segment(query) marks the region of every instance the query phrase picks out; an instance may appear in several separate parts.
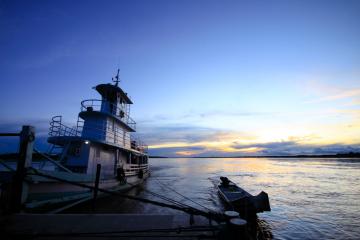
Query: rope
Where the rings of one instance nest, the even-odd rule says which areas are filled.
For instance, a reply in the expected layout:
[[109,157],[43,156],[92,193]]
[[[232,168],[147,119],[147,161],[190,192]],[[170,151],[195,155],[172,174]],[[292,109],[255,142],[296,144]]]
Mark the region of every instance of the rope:
[[43,157],[45,158],[52,163],[59,167],[67,172],[72,173],[72,171],[65,167],[61,164],[54,160],[48,156],[42,153],[36,149],[35,148],[33,149],[34,151],[35,152],[39,154]]
[[179,195],[185,199],[194,203],[195,204],[196,204],[201,207],[211,212],[215,212],[215,211],[205,206],[204,206],[197,202],[193,200],[186,196],[185,196],[178,192],[176,190],[169,187],[165,185],[155,178],[154,178],[159,185],[172,191]]
[[[2,165],[9,170],[9,172],[13,173],[11,174],[16,174],[16,169],[14,169],[7,164],[5,163],[3,159],[0,159],[0,164]],[[29,183],[31,182],[27,179],[24,179],[25,182]],[[0,185],[2,184],[1,182]]]
[[4,160],[0,159],[0,164],[2,165],[6,168],[12,172],[15,172],[15,169],[11,168],[9,165],[4,162]]
[[[172,199],[159,194],[151,191],[144,188],[142,188],[142,190],[149,193],[154,196],[164,200],[175,204],[179,206],[190,208],[192,208],[192,206],[182,203]],[[137,186],[135,185],[130,183],[126,183],[132,186]]]
[[[157,193],[151,191],[144,188],[143,189],[143,190],[151,194],[156,197],[160,198],[161,199],[177,205],[178,206],[186,208],[192,208],[192,206],[182,203],[167,197],[161,195]],[[13,169],[5,163],[0,159],[0,164],[1,164],[6,168],[13,172],[15,172],[15,170]],[[49,158],[45,155],[44,155],[40,152],[35,149],[34,150],[34,151],[47,158]],[[129,183],[128,184],[132,186],[136,186],[136,185]],[[53,161],[55,160],[50,159]]]
[[[173,209],[185,212],[192,215],[196,215],[203,216],[209,219],[212,219],[216,221],[220,222],[224,220],[224,215],[219,213],[215,213],[207,212],[191,207],[182,207],[175,205],[173,205],[156,201],[148,199],[122,194],[118,192],[108,190],[100,188],[96,189],[100,192],[125,198],[127,199],[136,200],[142,202],[148,203],[159,206]],[[44,177],[66,183],[78,186],[92,190],[95,190],[95,187],[91,186],[81,183],[71,181],[53,176],[39,172],[38,170],[31,167],[30,169],[34,172],[32,173],[28,173],[28,175],[36,175]]]

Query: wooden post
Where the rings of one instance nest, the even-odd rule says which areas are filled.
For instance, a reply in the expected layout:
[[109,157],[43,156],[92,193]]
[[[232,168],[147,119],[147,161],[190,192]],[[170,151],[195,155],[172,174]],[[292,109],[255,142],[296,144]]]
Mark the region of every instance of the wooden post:
[[101,168],[101,164],[97,164],[96,174],[94,190],[93,194],[93,198],[92,207],[94,211],[95,209],[95,204],[98,192],[99,183],[100,177]]
[[35,128],[32,126],[23,126],[20,135],[19,158],[17,165],[16,174],[15,172],[12,190],[11,205],[11,212],[14,213],[20,212],[22,204],[26,200],[27,194],[27,189],[24,189],[24,181],[26,174],[27,168],[31,167],[32,161],[33,148],[35,137]]
[[247,231],[247,221],[238,217],[234,217],[236,218],[231,218],[229,222],[230,230],[230,235],[233,236],[229,239],[250,239],[249,235]]
[[225,211],[224,214],[227,218],[229,220],[233,218],[235,218],[240,217],[239,213],[235,211]]

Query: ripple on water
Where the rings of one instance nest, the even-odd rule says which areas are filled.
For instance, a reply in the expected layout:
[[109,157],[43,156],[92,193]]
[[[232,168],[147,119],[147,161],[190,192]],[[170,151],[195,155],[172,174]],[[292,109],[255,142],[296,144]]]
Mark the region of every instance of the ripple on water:
[[[270,202],[272,211],[259,214],[259,225],[268,239],[360,239],[360,187],[358,183],[360,179],[360,161],[351,159],[294,159],[268,159],[264,158],[258,159],[173,159],[150,159],[152,175],[145,184],[146,189],[163,194],[172,199],[182,199],[172,189],[194,200],[203,206],[220,211],[224,211],[224,205],[218,195],[216,186],[219,182],[219,176],[227,176],[251,193],[258,194],[262,189],[269,194]],[[160,213],[158,214],[177,213],[176,211],[139,203],[132,205],[122,203],[117,206],[123,212]],[[145,191],[138,191],[132,193],[151,199],[156,198]],[[167,188],[161,186],[157,181],[165,184]],[[114,204],[108,204],[114,208]]]

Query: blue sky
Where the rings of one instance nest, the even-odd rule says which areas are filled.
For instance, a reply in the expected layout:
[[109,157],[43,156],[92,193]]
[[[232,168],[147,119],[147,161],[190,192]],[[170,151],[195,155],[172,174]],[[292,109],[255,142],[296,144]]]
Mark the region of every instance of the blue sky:
[[[70,125],[75,123],[82,99],[99,97],[92,87],[99,83],[110,82],[117,68],[121,68],[121,85],[135,101],[131,115],[137,120],[139,133],[149,144],[153,154],[173,156],[210,155],[288,154],[359,150],[360,137],[360,1],[149,1],[1,1],[0,2],[0,129],[15,129],[24,124],[35,124],[41,137],[45,139],[49,121],[52,116],[61,114]],[[2,140],[3,149],[8,148]]]

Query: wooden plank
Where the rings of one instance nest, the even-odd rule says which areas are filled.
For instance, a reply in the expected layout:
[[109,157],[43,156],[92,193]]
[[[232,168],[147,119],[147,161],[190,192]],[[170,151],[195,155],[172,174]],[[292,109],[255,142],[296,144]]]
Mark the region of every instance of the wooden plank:
[[3,233],[46,234],[80,233],[122,231],[132,231],[148,229],[153,229],[172,228],[173,220],[174,215],[154,215],[132,214],[16,214],[1,219],[0,223],[3,228],[2,234]]

